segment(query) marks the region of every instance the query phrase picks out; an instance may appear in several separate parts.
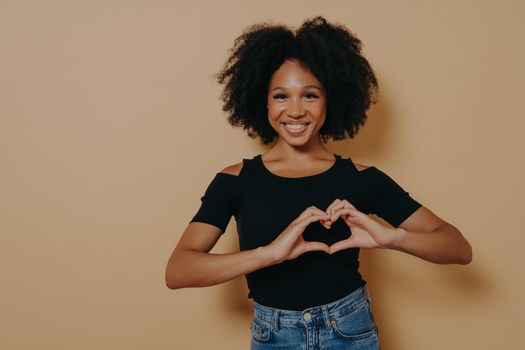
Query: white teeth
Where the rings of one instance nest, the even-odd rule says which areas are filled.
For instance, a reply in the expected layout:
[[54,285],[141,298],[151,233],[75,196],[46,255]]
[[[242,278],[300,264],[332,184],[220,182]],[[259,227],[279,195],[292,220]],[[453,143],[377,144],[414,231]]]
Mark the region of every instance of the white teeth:
[[289,124],[283,123],[284,126],[289,129],[292,130],[296,131],[304,129],[309,124]]

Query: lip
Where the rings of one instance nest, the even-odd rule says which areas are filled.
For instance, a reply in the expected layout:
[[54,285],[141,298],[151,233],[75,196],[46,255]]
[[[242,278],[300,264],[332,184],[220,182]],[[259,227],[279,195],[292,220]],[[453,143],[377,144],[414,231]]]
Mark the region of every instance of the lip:
[[[299,135],[305,132],[308,128],[311,123],[305,123],[305,127],[299,130],[292,130],[286,127],[284,122],[281,122],[281,124],[286,131],[290,134],[296,136],[294,135]],[[302,123],[289,123],[292,124],[304,124]]]

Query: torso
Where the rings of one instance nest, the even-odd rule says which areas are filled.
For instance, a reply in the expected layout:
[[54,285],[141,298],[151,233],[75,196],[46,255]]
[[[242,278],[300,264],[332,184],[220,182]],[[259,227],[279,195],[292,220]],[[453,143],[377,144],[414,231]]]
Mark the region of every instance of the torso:
[[[411,201],[407,193],[387,175],[375,167],[354,163],[350,157],[345,158],[335,154],[336,163],[327,159],[312,160],[310,164],[317,163],[305,171],[299,171],[289,164],[284,168],[284,161],[280,161],[282,168],[277,169],[277,160],[264,162],[259,154],[225,168],[215,176],[201,199],[203,203],[195,217],[197,221],[207,222],[225,230],[232,215],[235,219],[240,251],[246,251],[270,244],[310,205],[324,210],[337,198],[345,198],[362,213],[378,215],[393,226],[399,225],[417,206],[417,202]],[[248,297],[263,305],[290,310],[301,310],[316,305],[323,305],[347,295],[366,283],[359,271],[359,248],[349,248],[331,255],[318,252],[307,252],[294,259],[253,271],[245,275],[249,291]],[[329,231],[318,223],[310,223],[301,234],[305,241],[318,241],[330,245],[349,237],[353,233],[343,220],[336,220]],[[398,200],[401,194],[405,197],[401,208],[391,208],[388,204]],[[280,176],[288,170],[294,170],[293,176]]]

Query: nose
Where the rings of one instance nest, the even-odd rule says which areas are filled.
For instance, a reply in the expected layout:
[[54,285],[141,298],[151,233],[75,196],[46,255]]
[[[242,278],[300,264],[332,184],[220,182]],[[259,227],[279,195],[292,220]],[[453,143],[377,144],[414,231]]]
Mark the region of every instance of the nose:
[[303,107],[300,99],[296,98],[291,98],[289,103],[288,105],[288,109],[287,113],[290,117],[295,118],[302,116],[304,113]]

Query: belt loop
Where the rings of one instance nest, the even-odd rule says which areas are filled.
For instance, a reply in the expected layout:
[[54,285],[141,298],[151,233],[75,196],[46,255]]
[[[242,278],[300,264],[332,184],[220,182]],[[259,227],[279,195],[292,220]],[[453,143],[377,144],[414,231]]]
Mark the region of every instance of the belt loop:
[[325,305],[321,305],[322,311],[327,328],[327,329],[331,329],[332,325],[331,324],[331,320],[329,315],[327,306]]
[[274,314],[274,327],[275,331],[279,331],[279,323],[280,311],[281,310],[277,309]]

